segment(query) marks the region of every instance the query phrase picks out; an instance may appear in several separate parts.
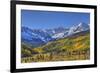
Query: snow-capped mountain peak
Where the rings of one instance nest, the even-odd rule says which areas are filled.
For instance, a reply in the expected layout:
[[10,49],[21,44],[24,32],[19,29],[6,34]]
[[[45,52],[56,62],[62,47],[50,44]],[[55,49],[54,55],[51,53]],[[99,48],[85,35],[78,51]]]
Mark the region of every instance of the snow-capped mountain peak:
[[88,24],[82,23],[77,24],[79,25],[72,25],[74,26],[70,27],[68,34],[69,35],[73,35],[71,34],[78,33],[79,32],[88,30],[89,28]]

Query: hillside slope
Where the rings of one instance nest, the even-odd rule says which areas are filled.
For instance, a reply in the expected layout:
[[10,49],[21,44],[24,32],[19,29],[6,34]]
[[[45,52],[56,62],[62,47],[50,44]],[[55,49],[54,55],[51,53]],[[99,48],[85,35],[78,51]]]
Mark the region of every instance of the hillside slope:
[[[31,62],[39,62],[43,61],[41,62],[48,61],[60,61],[75,60],[84,60],[89,59],[90,55],[90,35],[89,31],[87,32],[82,32],[72,36],[61,39],[60,39],[53,41],[49,42],[46,44],[40,47],[34,48],[30,50],[28,50],[28,55],[30,56],[24,57],[22,58],[22,62],[24,63]],[[25,52],[24,53],[25,55]]]

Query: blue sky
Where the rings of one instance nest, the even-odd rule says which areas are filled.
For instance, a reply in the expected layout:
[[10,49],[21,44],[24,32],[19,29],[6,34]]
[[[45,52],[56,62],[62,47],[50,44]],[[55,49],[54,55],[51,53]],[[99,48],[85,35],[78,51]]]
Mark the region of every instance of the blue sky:
[[63,12],[49,11],[43,11],[29,10],[21,10],[21,24],[22,26],[26,26],[34,29],[50,29],[60,27],[70,27],[75,24],[80,24],[78,23],[83,22],[89,24],[90,22],[90,14],[88,13],[80,13],[76,12],[78,13],[72,12]]

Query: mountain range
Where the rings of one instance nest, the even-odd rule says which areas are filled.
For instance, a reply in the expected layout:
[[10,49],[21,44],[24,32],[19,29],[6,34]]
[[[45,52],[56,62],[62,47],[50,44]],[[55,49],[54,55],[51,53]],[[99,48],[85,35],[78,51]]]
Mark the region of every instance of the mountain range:
[[21,37],[22,43],[27,44],[33,47],[41,46],[41,45],[45,44],[50,41],[52,41],[63,38],[68,37],[80,32],[84,31],[88,31],[89,29],[89,25],[84,23],[78,23],[80,24],[76,24],[69,28],[65,27],[60,27],[52,29],[32,29],[28,27],[24,26],[21,27]]

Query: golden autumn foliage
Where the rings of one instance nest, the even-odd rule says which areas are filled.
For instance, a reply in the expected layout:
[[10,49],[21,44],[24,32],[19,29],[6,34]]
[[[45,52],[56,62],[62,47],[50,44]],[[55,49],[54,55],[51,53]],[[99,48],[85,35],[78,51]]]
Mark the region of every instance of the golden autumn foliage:
[[43,53],[44,52],[42,48],[41,50],[40,46],[39,48],[35,48],[31,50],[38,53]]
[[[22,64],[23,63],[34,62],[39,62],[54,61],[61,61],[76,60],[85,60],[90,58],[90,34],[88,33],[84,35],[71,38],[70,37],[56,40],[54,41],[49,42],[46,44],[40,47],[34,48],[31,50],[31,53],[33,52],[37,54],[31,54],[32,56],[28,57],[25,57],[21,59]],[[30,55],[30,52],[28,50],[27,53],[29,53]],[[27,51],[23,50],[25,51],[24,53]]]

